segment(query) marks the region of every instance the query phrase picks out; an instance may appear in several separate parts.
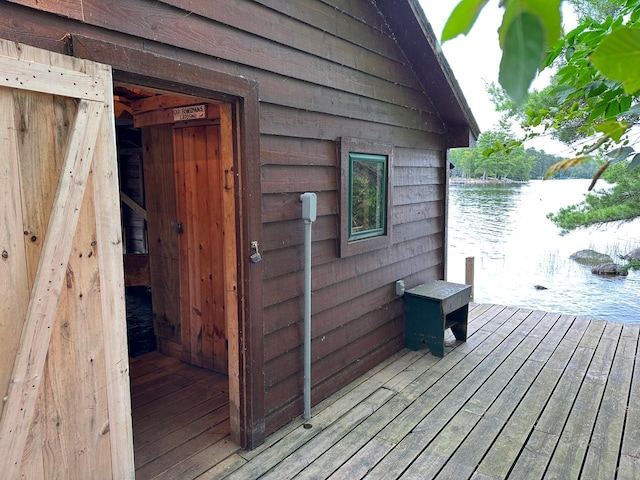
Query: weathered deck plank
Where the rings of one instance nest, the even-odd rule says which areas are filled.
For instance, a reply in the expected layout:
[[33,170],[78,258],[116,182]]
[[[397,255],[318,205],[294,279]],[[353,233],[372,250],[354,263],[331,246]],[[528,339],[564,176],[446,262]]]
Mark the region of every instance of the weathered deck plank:
[[[555,349],[571,324],[566,318],[547,314],[533,331],[518,347],[509,358],[514,360],[505,362],[495,374],[496,378],[492,383],[502,389],[486,388],[490,383],[485,383],[477,396],[476,405],[483,407],[474,409],[479,418],[478,423],[468,436],[461,443],[443,470],[440,471],[437,478],[470,478],[490,447],[497,438],[528,390],[543,368],[544,363]],[[473,398],[469,403],[473,404]]]
[[[405,349],[313,408],[310,430],[300,418],[268,438],[264,445],[252,451],[234,451],[225,439],[191,424],[168,433],[168,437],[137,449],[148,468],[140,470],[141,478],[264,479],[459,479],[489,480],[531,478],[640,479],[640,377],[640,363],[636,361],[639,347],[640,327],[494,305],[471,305],[468,342],[458,344],[442,358],[433,357],[426,348],[414,352]],[[147,403],[156,413],[165,412],[171,429],[177,427],[170,415],[181,397],[195,388],[189,387],[166,395],[168,404]],[[137,378],[144,396],[150,391],[165,391],[165,387],[146,385],[145,378],[163,383],[151,368]],[[170,458],[183,452],[185,457],[180,461]],[[220,441],[208,446],[205,437]],[[140,432],[143,438],[156,427]],[[150,421],[139,418],[140,426]],[[171,449],[173,441],[182,445]]]
[[584,377],[595,352],[595,349],[605,327],[605,322],[591,322],[582,338],[580,343],[569,363],[565,369],[531,435],[522,448],[521,455],[517,458],[510,474],[510,478],[542,478],[545,472],[559,440]]
[[[279,441],[267,449],[262,451],[258,456],[254,456],[244,465],[228,477],[231,479],[244,480],[248,478],[256,478],[264,474],[300,447],[304,445],[334,422],[336,418],[340,418],[358,403],[366,399],[389,380],[399,374],[405,367],[406,358],[402,357],[399,362],[389,364],[372,376],[365,382],[356,381],[357,386],[341,397],[338,391],[338,400],[332,403],[328,402],[326,407],[316,414],[317,408],[312,411],[312,428],[306,429],[301,422],[296,422],[297,427],[286,436],[287,442]],[[413,361],[417,360],[416,355],[409,355],[408,359]]]
[[[505,479],[535,425],[545,405],[582,337],[588,325],[586,322],[574,322],[571,327],[561,340],[558,346],[544,365],[541,372],[529,388],[521,402],[517,406],[510,420],[503,429],[478,467],[474,479]],[[530,359],[540,361],[535,352]]]
[[[228,381],[226,377],[208,370],[185,364],[178,359],[153,352],[130,360],[131,370],[131,388],[134,407],[132,414],[133,422],[136,478],[141,479],[161,478],[174,472],[189,472],[185,478],[193,478],[209,468],[216,459],[222,460],[241,448],[229,441],[229,422]],[[202,460],[203,452],[217,451]]]
[[[590,442],[585,463],[583,467],[583,476],[593,479],[606,479],[615,478],[625,421],[635,358],[638,344],[638,336],[621,335],[611,370],[609,374],[604,395]],[[628,327],[624,326],[623,332]]]
[[[404,455],[402,459],[394,458],[385,458],[381,465],[389,465],[386,469],[374,469],[372,478],[392,478],[402,472],[401,468],[407,466],[407,460],[412,462],[404,474],[410,478],[429,478],[438,472],[449,456],[449,451],[453,454],[485,414],[491,404],[504,388],[509,379],[513,376],[523,361],[503,362],[507,355],[515,356],[517,351],[531,351],[542,337],[534,333],[536,329],[544,330],[547,326],[542,322],[536,324],[542,312],[536,312],[527,316],[524,322],[488,356],[475,367],[480,371],[468,376],[413,429],[413,433],[424,431],[430,434],[421,436],[422,444],[416,444],[412,449],[414,455]],[[461,429],[453,429],[454,439],[448,438],[447,427],[455,423],[461,412],[472,414]],[[552,325],[557,317],[547,316]],[[535,325],[534,331],[528,331],[531,325]],[[458,478],[457,473],[453,476],[444,478]],[[442,462],[434,462],[434,458],[438,458]],[[477,453],[478,449],[474,447],[473,452]],[[416,438],[415,435],[407,438]]]
[[297,478],[297,474],[333,445],[362,423],[368,417],[374,412],[380,409],[394,394],[391,390],[380,388],[364,401],[357,405],[343,417],[341,422],[337,422],[328,427],[310,441],[303,447],[287,457],[286,460],[261,477],[266,480],[273,480]]
[[552,478],[579,479],[587,449],[604,392],[607,378],[609,374],[622,325],[611,323],[606,325],[605,330],[597,347],[579,391],[570,414],[565,424],[557,446],[546,473]]
[[[640,343],[636,350],[635,360],[625,422],[619,466],[618,478],[633,479],[640,479],[640,424],[637,420],[640,416]],[[627,335],[633,337],[638,338],[638,330],[640,330],[640,325],[631,325],[623,331],[623,336]]]

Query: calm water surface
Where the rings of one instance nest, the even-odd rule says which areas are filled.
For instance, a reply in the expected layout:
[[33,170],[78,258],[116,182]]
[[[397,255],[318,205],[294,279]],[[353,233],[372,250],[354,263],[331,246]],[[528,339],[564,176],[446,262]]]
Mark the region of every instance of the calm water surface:
[[[628,277],[607,278],[591,274],[590,267],[580,265],[568,257],[577,250],[590,249],[609,254],[617,263],[624,263],[619,257],[640,246],[640,220],[603,227],[583,229],[561,236],[560,230],[545,216],[563,206],[579,202],[585,195],[590,180],[550,180],[508,185],[450,185],[448,270],[447,277],[450,281],[464,283],[465,257],[475,256],[475,282],[474,301],[482,303],[493,303],[587,316],[630,323],[640,323],[640,272],[630,272]],[[533,285],[544,285],[548,290],[536,290]]]

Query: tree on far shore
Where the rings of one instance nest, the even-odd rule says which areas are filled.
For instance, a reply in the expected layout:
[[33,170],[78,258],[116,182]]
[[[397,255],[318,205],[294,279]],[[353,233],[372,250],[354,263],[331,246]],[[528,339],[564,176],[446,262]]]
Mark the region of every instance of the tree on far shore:
[[[542,179],[546,171],[553,165],[562,160],[560,157],[532,148],[525,149],[512,134],[502,131],[486,131],[481,134],[478,140],[476,148],[455,149],[451,150],[449,159],[455,167],[454,175],[470,178],[480,178],[507,179],[517,181],[527,181],[531,179]],[[559,174],[557,178],[591,178],[597,169],[595,164],[585,164],[570,170],[565,170]]]

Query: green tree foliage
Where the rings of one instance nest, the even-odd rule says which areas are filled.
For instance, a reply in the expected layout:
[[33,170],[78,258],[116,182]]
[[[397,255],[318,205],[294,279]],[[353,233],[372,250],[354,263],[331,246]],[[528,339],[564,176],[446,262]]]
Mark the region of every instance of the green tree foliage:
[[[455,149],[450,151],[450,160],[455,166],[454,175],[466,178],[488,178],[509,179],[519,181],[526,181],[530,179],[542,179],[550,167],[562,160],[562,158],[534,148],[523,149],[518,143],[508,154],[506,149],[501,148],[505,141],[509,141],[514,137],[497,132],[485,132],[480,136],[478,148]],[[592,178],[598,166],[592,163],[587,163],[571,169],[560,172],[557,178]],[[485,150],[497,151],[489,155],[483,155],[483,146]]]
[[523,147],[511,134],[499,131],[489,131],[481,133],[476,148],[451,150],[450,159],[462,176],[470,178],[483,178],[506,179],[517,181],[526,181],[530,179],[531,170],[534,163],[534,157],[527,155]]
[[[640,0],[571,0],[577,3],[584,2],[584,17],[576,28],[560,38],[559,0],[511,0],[502,3],[504,10],[503,22],[500,28],[500,45],[504,52],[499,77],[503,94],[494,89],[494,99],[505,109],[512,112],[524,104],[529,86],[537,71],[554,65],[560,67],[548,91],[531,98],[523,112],[525,125],[531,133],[538,127],[546,131],[558,131],[567,138],[594,138],[582,151],[586,155],[601,147],[627,147],[629,130],[638,123],[640,108],[637,101],[640,90]],[[487,0],[463,0],[452,13],[443,32],[443,41],[469,31]],[[617,162],[637,154],[634,150],[626,151],[624,158],[619,149],[616,153]],[[615,17],[605,15],[610,7],[616,13]]]
[[556,214],[550,214],[549,218],[565,233],[576,228],[601,224],[612,221],[622,221],[631,220],[637,217],[640,210],[640,169],[635,169],[629,172],[624,164],[620,163],[608,169],[604,176],[605,180],[612,183],[612,187],[596,191],[587,195],[584,201],[579,204],[560,209]]
[[615,18],[621,14],[621,5],[619,1],[615,0],[567,0],[571,5],[580,22],[590,19],[602,22],[608,17]]
[[[618,183],[611,192],[592,195],[584,204],[566,209],[553,218],[557,223],[571,218],[575,221],[561,224],[566,228],[640,216],[640,205],[631,197],[638,196],[637,179],[640,156],[630,135],[639,128],[640,116],[640,0],[567,0],[576,6],[580,19],[578,27],[560,37],[560,0],[508,0],[500,3],[504,10],[503,22],[500,28],[500,44],[503,54],[499,78],[501,86],[491,85],[489,92],[497,108],[507,117],[518,119],[529,137],[548,133],[565,142],[580,141],[582,146],[578,157],[561,161],[548,170],[547,175],[569,168],[586,168],[588,160],[595,163],[599,152],[605,152],[606,158],[594,175],[594,183],[610,165],[621,164],[616,171],[627,167],[626,174],[620,172],[609,179]],[[442,41],[468,32],[487,0],[463,0],[452,13],[443,32]],[[551,66],[558,68],[549,87],[542,91],[527,95],[530,83],[538,71]]]
[[[561,27],[560,0],[511,0],[500,3],[504,8],[503,20],[498,32],[500,45],[503,55],[500,67],[500,82],[511,98],[520,103],[526,98],[528,88],[542,64],[549,48],[560,38]],[[462,0],[453,11],[443,29],[442,38],[443,42],[469,32],[488,0]]]
[[[532,148],[525,149],[525,153],[529,156],[535,159],[532,167],[531,174],[531,179],[543,179],[548,170],[563,159],[559,156],[550,154],[546,152]],[[570,178],[574,179],[579,178],[585,179],[592,178],[599,166],[593,162],[583,164],[571,169],[564,170],[557,175],[556,178]]]
[[[618,47],[611,48],[607,47],[611,42],[630,41],[640,31],[640,27],[628,27],[624,25],[625,16],[606,18],[601,22],[587,18],[555,45],[548,55],[545,65],[558,64],[559,68],[550,86],[541,96],[547,99],[540,105],[530,105],[526,108],[524,126],[529,127],[542,126],[544,130],[558,132],[558,138],[566,142],[583,138],[591,139],[582,150],[583,154],[591,153],[600,147],[611,148],[628,145],[628,132],[638,121],[637,105],[640,75],[633,74],[628,77],[617,72],[620,62],[613,61],[617,54],[625,57],[630,70],[640,65],[640,58],[635,58],[633,44],[624,45],[628,53],[622,54]],[[640,45],[636,51],[640,54]],[[627,10],[626,15],[632,14]]]

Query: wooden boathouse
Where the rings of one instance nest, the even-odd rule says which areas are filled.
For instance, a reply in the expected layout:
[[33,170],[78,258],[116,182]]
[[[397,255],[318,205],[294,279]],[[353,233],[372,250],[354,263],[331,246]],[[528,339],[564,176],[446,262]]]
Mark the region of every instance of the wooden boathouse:
[[[315,192],[318,206],[312,244],[312,402],[314,406],[404,347],[403,301],[395,292],[395,281],[403,279],[407,288],[445,277],[447,149],[473,144],[479,131],[417,0],[216,0],[11,0],[0,3],[0,208],[5,226],[0,232],[0,388],[4,398],[0,428],[1,472],[11,478],[110,478],[133,478],[137,415],[131,416],[131,400],[147,395],[136,390],[156,377],[130,382],[127,342],[125,286],[144,286],[151,292],[156,354],[226,379],[223,392],[230,438],[245,449],[259,446],[267,436],[302,413],[303,226],[300,193]],[[154,390],[184,388],[180,369]]]

